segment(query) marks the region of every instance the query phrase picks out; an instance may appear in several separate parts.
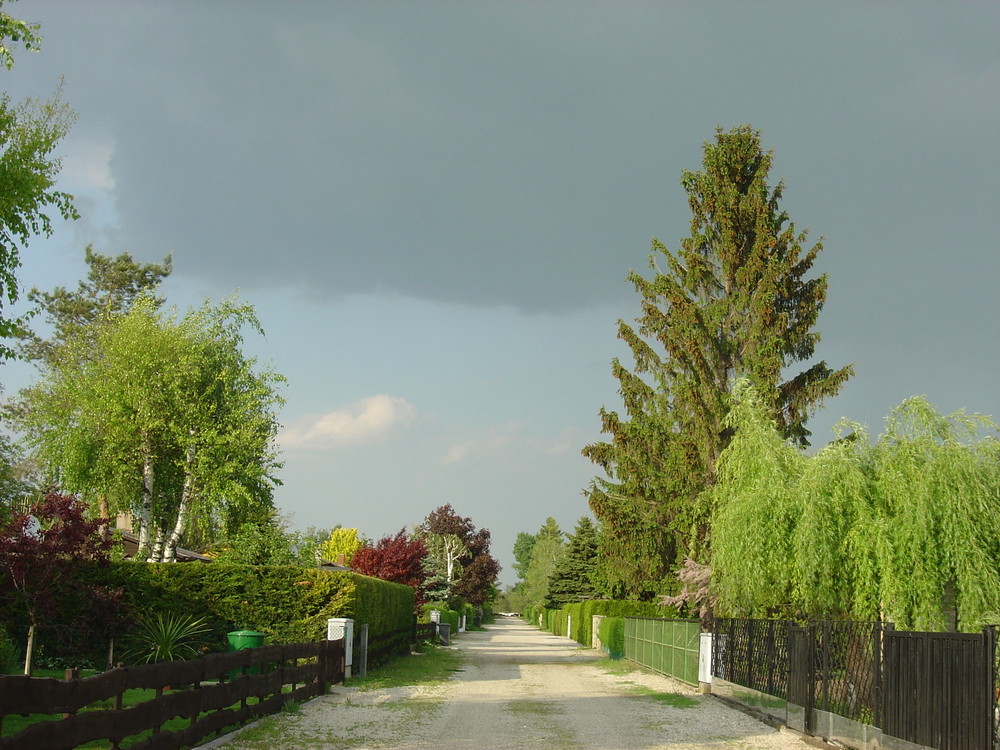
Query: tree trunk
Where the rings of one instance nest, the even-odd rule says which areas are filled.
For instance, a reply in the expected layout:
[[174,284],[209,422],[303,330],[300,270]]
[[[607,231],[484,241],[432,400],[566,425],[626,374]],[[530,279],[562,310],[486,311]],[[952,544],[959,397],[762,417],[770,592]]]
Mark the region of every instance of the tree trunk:
[[33,652],[35,640],[35,625],[33,621],[29,627],[24,666],[24,674],[30,677],[33,663]]
[[142,494],[139,517],[140,525],[138,533],[138,549],[136,555],[136,560],[145,560],[149,557],[150,543],[150,529],[151,525],[154,485],[154,469],[152,459],[152,451],[147,438],[144,442],[142,476]]
[[148,559],[149,562],[162,562],[164,555],[164,549],[166,538],[165,530],[162,524],[158,524],[156,530],[156,534],[154,543]]
[[[107,518],[111,521],[109,514],[107,498],[104,493],[97,493],[97,499],[98,513],[101,518]],[[102,524],[99,528],[99,532],[101,540],[107,540],[109,535],[109,524]]]
[[185,476],[181,499],[174,528],[167,541],[163,556],[163,562],[176,562],[176,548],[185,529],[190,506],[194,491],[195,482],[192,468],[195,456],[195,446],[192,441],[187,448],[185,459]]

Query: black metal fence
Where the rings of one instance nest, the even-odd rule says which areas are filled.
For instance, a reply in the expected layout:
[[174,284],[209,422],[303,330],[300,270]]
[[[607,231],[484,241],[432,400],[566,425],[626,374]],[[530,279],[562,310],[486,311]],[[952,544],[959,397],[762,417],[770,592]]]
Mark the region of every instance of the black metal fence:
[[992,750],[997,747],[997,656],[995,628],[987,627],[979,634],[897,632],[892,624],[848,621],[798,623],[787,621],[719,619],[713,637],[712,676],[785,702],[785,723],[801,731],[826,735],[817,729],[818,712],[843,717],[863,727],[877,728],[888,743],[894,738],[941,750]]
[[883,732],[918,744],[945,750],[976,750],[995,747],[994,713],[995,709],[994,667],[995,633],[992,627],[977,634],[887,632],[885,644]]

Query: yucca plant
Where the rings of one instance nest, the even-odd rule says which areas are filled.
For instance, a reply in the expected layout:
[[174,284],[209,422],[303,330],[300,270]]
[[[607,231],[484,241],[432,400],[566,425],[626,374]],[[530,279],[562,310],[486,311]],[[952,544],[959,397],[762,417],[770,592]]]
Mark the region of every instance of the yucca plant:
[[153,618],[147,619],[142,624],[139,631],[133,638],[133,646],[124,654],[127,660],[142,663],[150,663],[191,659],[197,656],[206,645],[205,636],[210,632],[204,618],[195,618],[189,615],[168,615],[158,614]]

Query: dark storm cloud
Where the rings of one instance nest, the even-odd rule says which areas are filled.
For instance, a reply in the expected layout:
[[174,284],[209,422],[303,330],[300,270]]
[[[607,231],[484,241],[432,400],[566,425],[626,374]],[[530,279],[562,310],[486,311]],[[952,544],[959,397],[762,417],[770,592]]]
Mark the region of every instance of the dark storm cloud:
[[[652,235],[674,247],[687,230],[687,206],[677,185],[680,169],[698,167],[700,143],[719,125],[755,124],[776,152],[775,178],[786,177],[791,218],[830,239],[823,269],[851,277],[862,262],[887,273],[903,259],[921,280],[941,283],[940,270],[925,269],[949,238],[959,256],[983,253],[982,237],[996,236],[997,220],[984,212],[996,183],[997,149],[983,148],[997,121],[996,9],[985,6],[946,11],[933,5],[703,4],[225,3],[23,2],[19,14],[43,22],[43,53],[14,72],[37,80],[65,74],[67,98],[81,114],[81,128],[111,134],[121,246],[151,259],[175,249],[180,272],[229,286],[290,285],[320,299],[372,291],[479,305],[510,305],[531,311],[571,309],[633,294],[622,281],[629,267],[642,267]],[[884,280],[876,273],[858,275],[871,295]]]

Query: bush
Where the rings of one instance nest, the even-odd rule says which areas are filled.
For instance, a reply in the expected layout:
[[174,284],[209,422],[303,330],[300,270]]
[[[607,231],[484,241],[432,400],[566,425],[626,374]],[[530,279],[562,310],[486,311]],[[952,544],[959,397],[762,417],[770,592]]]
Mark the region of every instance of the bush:
[[605,616],[599,626],[598,634],[601,642],[604,648],[612,659],[621,659],[624,654],[624,618],[613,616]]
[[0,628],[0,674],[10,673],[16,671],[21,664],[21,657],[20,650],[16,644],[4,628]]
[[[449,623],[451,627],[451,634],[455,635],[458,631],[460,619],[460,615],[457,611],[449,609],[443,604],[439,603],[428,603],[423,605],[421,609],[420,622],[426,623],[431,622],[430,613],[433,609],[440,612],[440,617],[439,622],[445,623]],[[471,620],[466,621],[471,623]]]
[[[675,607],[664,607],[649,602],[601,600],[582,601],[579,605],[567,605],[573,607],[580,606],[578,619],[574,611],[573,618],[574,640],[586,646],[592,646],[592,619],[594,615],[601,615],[619,617],[677,618],[678,614]],[[579,619],[579,629],[576,623]]]

